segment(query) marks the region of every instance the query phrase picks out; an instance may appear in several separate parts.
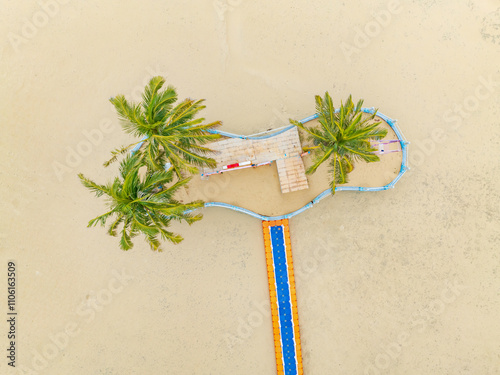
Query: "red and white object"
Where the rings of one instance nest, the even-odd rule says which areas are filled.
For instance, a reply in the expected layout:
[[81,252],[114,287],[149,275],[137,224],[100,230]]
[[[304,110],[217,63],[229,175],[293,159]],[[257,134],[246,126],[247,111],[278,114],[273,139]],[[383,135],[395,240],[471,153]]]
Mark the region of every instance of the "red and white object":
[[222,167],[223,170],[231,169],[240,167],[247,166],[251,165],[251,161],[245,161],[245,162],[230,164]]

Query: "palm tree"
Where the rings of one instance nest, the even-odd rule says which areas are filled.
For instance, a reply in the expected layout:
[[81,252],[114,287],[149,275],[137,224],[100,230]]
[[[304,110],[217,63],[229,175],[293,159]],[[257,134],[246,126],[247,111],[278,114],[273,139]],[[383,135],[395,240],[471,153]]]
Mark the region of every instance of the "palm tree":
[[177,94],[174,86],[169,86],[165,89],[161,90],[165,82],[164,78],[158,76],[151,79],[143,94],[141,103],[129,103],[122,94],[110,99],[116,110],[122,123],[123,129],[128,133],[141,138],[138,142],[116,149],[112,153],[113,157],[103,165],[107,166],[115,161],[120,154],[124,154],[132,147],[142,142],[142,146],[137,153],[142,163],[146,165],[149,170],[163,170],[165,165],[169,163],[179,179],[183,178],[183,172],[198,173],[197,166],[204,166],[215,167],[216,162],[209,156],[214,152],[203,145],[221,136],[207,131],[221,125],[221,121],[203,124],[204,118],[195,118],[200,111],[206,107],[202,104],[203,100],[186,99],[175,105]]
[[78,175],[83,185],[95,193],[97,197],[106,195],[109,211],[89,221],[88,227],[94,226],[100,223],[103,227],[108,219],[113,216],[113,222],[109,225],[108,234],[112,236],[117,236],[117,229],[122,223],[120,242],[120,246],[124,251],[133,248],[132,238],[142,232],[151,249],[161,251],[159,238],[170,241],[175,244],[183,240],[181,236],[167,230],[171,220],[184,221],[190,224],[202,218],[201,214],[194,214],[190,211],[203,206],[203,202],[197,201],[185,204],[176,201],[173,197],[177,190],[188,182],[189,178],[177,181],[169,187],[164,186],[174,179],[174,171],[150,171],[142,178],[139,172],[141,165],[140,157],[128,155],[120,164],[120,169],[119,173],[121,178],[117,177],[111,182],[106,185],[99,185],[87,178],[82,174]]
[[306,148],[304,150],[314,150],[315,160],[305,173],[311,174],[315,172],[322,163],[329,161],[331,175],[330,186],[334,195],[336,184],[343,184],[348,182],[348,174],[353,170],[355,161],[375,162],[381,159],[374,153],[375,149],[370,144],[371,139],[377,140],[382,139],[387,135],[387,130],[377,127],[381,122],[372,122],[376,115],[376,111],[372,114],[363,118],[362,105],[364,100],[359,100],[355,107],[350,94],[345,104],[341,104],[340,109],[336,112],[330,96],[326,91],[324,98],[316,95],[316,111],[320,125],[319,128],[309,128],[297,121],[289,120],[295,125],[307,133],[314,146]]

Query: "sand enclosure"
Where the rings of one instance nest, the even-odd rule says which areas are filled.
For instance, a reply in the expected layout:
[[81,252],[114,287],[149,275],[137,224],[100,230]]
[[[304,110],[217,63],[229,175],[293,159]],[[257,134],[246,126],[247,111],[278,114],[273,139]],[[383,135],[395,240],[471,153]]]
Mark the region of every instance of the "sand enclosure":
[[[258,167],[225,172],[203,179],[199,176],[193,176],[187,188],[179,197],[184,202],[201,199],[207,202],[221,202],[245,208],[265,216],[276,216],[290,213],[302,207],[311,201],[321,193],[329,188],[329,163],[325,162],[314,174],[306,176],[310,187],[307,189],[283,194],[280,189],[280,185],[276,163]],[[402,155],[400,152],[380,155],[380,161],[373,163],[360,162],[355,164],[355,168],[349,176],[349,182],[343,186],[381,187],[386,185],[395,179],[401,169]],[[397,136],[388,124],[378,117],[374,119],[380,123],[379,127],[388,130],[388,134],[383,141],[397,140]],[[306,170],[312,163],[313,155],[304,155],[303,160]],[[300,131],[303,147],[308,145],[307,138],[303,131]],[[316,119],[306,124],[311,127],[316,127],[320,124]],[[400,149],[399,145],[392,147],[392,149]]]
[[[350,94],[397,120],[409,144],[409,170],[394,189],[376,193],[342,192],[289,220],[305,374],[363,375],[368,374],[415,375],[429,374],[492,375],[500,374],[499,221],[499,120],[500,86],[499,3],[494,0],[446,0],[370,1],[243,1],[231,0],[171,2],[157,1],[56,1],[48,11],[42,2],[0,2],[0,161],[0,301],[7,301],[7,260],[16,261],[18,278],[17,369],[11,369],[5,357],[0,360],[0,374],[51,375],[276,374],[262,225],[256,218],[220,208],[205,209],[202,222],[174,227],[186,238],[180,246],[165,246],[164,253],[155,253],[138,237],[133,250],[125,253],[103,228],[85,228],[89,219],[105,212],[104,201],[96,199],[78,182],[77,172],[103,183],[114,177],[115,170],[100,167],[115,147],[134,140],[123,133],[108,98],[121,93],[136,100],[151,76],[162,75],[179,90],[179,97],[206,98],[206,121],[224,120],[223,130],[238,134],[251,134],[286,125],[289,118],[300,119],[314,113],[314,95],[329,91],[337,104]],[[0,349],[8,349],[6,302],[1,302]]]

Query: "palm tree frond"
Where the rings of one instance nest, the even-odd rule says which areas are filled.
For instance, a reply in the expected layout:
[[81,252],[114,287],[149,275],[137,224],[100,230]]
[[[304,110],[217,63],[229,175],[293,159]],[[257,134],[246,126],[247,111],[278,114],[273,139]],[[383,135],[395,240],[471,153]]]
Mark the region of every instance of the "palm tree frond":
[[113,163],[117,160],[119,156],[124,154],[128,152],[131,146],[133,146],[134,145],[131,145],[127,146],[123,146],[119,148],[117,148],[111,152],[112,156],[109,160],[102,164],[106,167]]
[[110,216],[115,213],[114,210],[112,210],[108,212],[93,219],[89,221],[87,227],[91,227],[97,225],[98,223],[102,225],[100,226],[104,226],[109,216]]
[[306,171],[307,174],[311,174],[315,172],[323,162],[325,162],[331,156],[334,151],[333,149],[330,149],[325,152],[319,155],[315,161],[312,166],[309,167]]
[[313,150],[316,158],[312,165],[307,169],[306,173],[314,173],[324,161],[331,160],[330,168],[331,177],[330,184],[333,195],[337,184],[347,183],[349,174],[354,168],[353,161],[375,162],[381,159],[373,152],[377,150],[371,147],[370,140],[383,139],[387,134],[387,130],[379,127],[380,122],[373,123],[377,111],[365,117],[362,111],[363,99],[359,100],[355,105],[352,99],[352,95],[349,95],[346,101],[341,103],[338,112],[334,108],[332,99],[327,90],[323,98],[319,94],[315,96],[316,113],[319,124],[318,128],[306,128],[302,123],[292,120],[290,122],[306,132],[314,145],[303,149],[306,150]]
[[129,233],[127,233],[127,230],[129,230],[129,226],[131,222],[132,219],[129,217],[127,217],[124,222],[124,224],[122,230],[122,234],[120,240],[120,248],[123,250],[130,250],[134,246],[131,240],[131,237]]
[[80,179],[83,185],[96,194],[97,197],[99,197],[106,193],[108,193],[108,189],[106,186],[97,184],[91,180],[87,178],[81,173],[79,173],[78,176]]
[[116,229],[121,222],[123,222],[124,218],[124,215],[122,214],[118,216],[118,217],[110,226],[108,230],[108,234],[111,236],[116,236]]

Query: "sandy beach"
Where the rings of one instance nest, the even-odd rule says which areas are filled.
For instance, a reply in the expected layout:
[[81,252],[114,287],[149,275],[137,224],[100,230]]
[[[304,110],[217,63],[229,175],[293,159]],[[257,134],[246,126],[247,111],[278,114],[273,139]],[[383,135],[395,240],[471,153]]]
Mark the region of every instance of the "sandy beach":
[[[276,161],[269,165],[224,172],[220,174],[214,174],[205,179],[197,175],[193,176],[187,188],[183,189],[179,197],[183,202],[202,200],[206,202],[221,202],[244,208],[265,216],[276,216],[292,213],[310,202],[321,193],[330,188],[330,167],[328,163],[321,165],[315,173],[307,175],[309,188],[302,190],[283,194],[281,190]],[[380,155],[380,161],[376,163],[359,162],[355,164],[354,170],[350,173],[348,182],[338,186],[375,187],[385,186],[395,179],[400,171],[402,162],[402,152],[396,152]],[[386,129],[388,133],[383,142],[397,140],[397,136],[388,124],[376,116],[379,128]],[[306,169],[313,164],[314,158],[313,153],[301,157]],[[300,131],[302,147],[313,146],[308,141],[304,131]],[[316,119],[305,124],[311,128],[316,128],[320,125]],[[401,150],[401,145],[387,145],[386,149]]]
[[[120,251],[117,238],[107,236],[105,228],[86,228],[88,220],[106,211],[104,199],[96,199],[79,183],[78,172],[104,184],[116,174],[116,167],[102,168],[112,149],[135,140],[122,131],[109,98],[121,93],[136,101],[151,76],[162,75],[179,90],[179,98],[206,98],[206,121],[223,120],[223,130],[238,134],[251,134],[287,125],[289,118],[301,119],[314,113],[314,96],[328,90],[337,105],[350,94],[395,119],[409,142],[409,170],[394,189],[381,192],[340,192],[290,220],[304,369],[305,374],[324,375],[500,374],[499,185],[500,5],[496,0],[318,1],[275,2],[231,0],[169,2],[44,0],[30,3],[0,2],[0,158],[0,253],[1,349],[9,353],[8,262],[15,264],[16,281],[15,368],[5,354],[0,361],[0,374],[95,375],[152,374],[276,374],[276,368],[261,221],[223,208],[206,208],[202,222],[172,227],[186,238],[177,246],[165,244],[163,253],[154,253],[139,236],[130,252]],[[242,171],[221,182],[221,186],[239,189],[256,201],[261,194],[248,184]],[[271,212],[284,208],[279,195],[262,209]],[[273,179],[271,167],[259,167],[258,176],[264,182]],[[303,198],[292,197],[292,205],[301,205]]]

